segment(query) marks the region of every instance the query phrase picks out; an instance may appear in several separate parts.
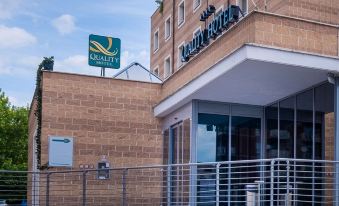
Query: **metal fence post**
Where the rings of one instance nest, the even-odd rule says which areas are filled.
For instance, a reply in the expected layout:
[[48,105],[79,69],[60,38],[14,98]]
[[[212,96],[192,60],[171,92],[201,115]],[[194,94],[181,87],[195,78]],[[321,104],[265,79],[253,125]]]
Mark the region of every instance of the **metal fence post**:
[[86,206],[86,197],[87,181],[87,176],[86,178],[87,171],[84,171],[82,175],[83,176],[82,180],[83,179],[82,187],[83,185],[82,191],[83,189],[82,193],[83,191],[82,198],[82,205],[85,206]]
[[274,206],[274,168],[275,160],[272,160],[271,163],[271,169],[270,167],[271,172],[271,176],[270,191],[270,206]]
[[123,169],[122,184],[122,194],[123,192],[122,199],[122,206],[126,206],[127,205],[127,201],[126,199],[127,195],[126,186],[126,181],[127,171],[128,171],[127,169]]
[[287,179],[286,183],[287,181],[286,190],[286,195],[285,202],[285,206],[288,206],[289,204],[290,199],[289,201],[290,196],[289,192],[290,188],[289,179],[290,166],[290,162],[291,161],[287,160],[287,169],[286,167],[287,173]]
[[216,206],[219,206],[219,202],[220,188],[220,163],[217,163],[216,168]]
[[51,173],[49,173],[47,174],[46,187],[46,206],[49,206],[49,197],[50,183],[50,177]]

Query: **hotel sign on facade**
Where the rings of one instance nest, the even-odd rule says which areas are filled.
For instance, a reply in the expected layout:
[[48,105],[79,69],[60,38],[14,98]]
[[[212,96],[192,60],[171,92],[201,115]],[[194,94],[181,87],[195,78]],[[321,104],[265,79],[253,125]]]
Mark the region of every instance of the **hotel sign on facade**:
[[[207,28],[195,35],[193,39],[187,44],[183,47],[181,57],[181,62],[188,62],[190,58],[199,52],[204,47],[208,46],[210,40],[213,39],[222,34],[223,31],[228,29],[230,25],[238,21],[241,11],[239,6],[234,5],[230,5],[227,9],[223,11],[219,14],[208,24]],[[207,21],[210,16],[215,12],[215,7],[211,5],[201,14],[200,21]]]

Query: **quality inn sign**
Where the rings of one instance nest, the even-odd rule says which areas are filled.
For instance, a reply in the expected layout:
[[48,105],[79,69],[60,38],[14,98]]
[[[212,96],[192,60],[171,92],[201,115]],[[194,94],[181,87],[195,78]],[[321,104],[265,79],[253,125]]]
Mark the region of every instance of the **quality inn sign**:
[[89,53],[88,62],[90,66],[93,66],[105,68],[110,68],[119,69],[120,67],[120,62],[121,44],[121,40],[117,38],[108,37],[96,35],[91,34],[89,37]]

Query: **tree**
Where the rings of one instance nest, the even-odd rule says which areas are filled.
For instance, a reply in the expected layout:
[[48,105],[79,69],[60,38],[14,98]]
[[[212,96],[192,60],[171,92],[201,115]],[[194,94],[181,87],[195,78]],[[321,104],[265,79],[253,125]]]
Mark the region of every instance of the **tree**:
[[27,170],[28,144],[28,107],[18,107],[12,106],[4,92],[0,88],[0,170]]

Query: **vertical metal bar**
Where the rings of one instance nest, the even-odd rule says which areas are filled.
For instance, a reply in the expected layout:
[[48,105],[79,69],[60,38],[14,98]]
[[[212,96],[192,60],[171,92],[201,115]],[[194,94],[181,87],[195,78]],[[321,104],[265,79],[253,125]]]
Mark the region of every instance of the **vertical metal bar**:
[[216,168],[216,206],[219,206],[219,202],[220,190],[220,163],[217,163]]
[[[191,136],[190,140],[191,150],[190,152],[191,156],[191,163],[196,163],[197,161],[197,143],[196,145],[198,126],[198,119],[199,103],[197,100],[193,100],[192,103],[192,112],[191,131]],[[197,188],[198,187],[197,180],[197,166],[190,166],[190,205],[194,205],[196,204]]]
[[[260,154],[261,159],[265,159],[266,157],[266,150],[265,152],[266,144],[266,113],[265,108],[264,106],[263,110],[261,122],[262,123],[261,128],[261,156]],[[265,182],[265,177],[266,163],[267,162],[263,161],[259,163],[260,165],[260,182],[263,183]],[[261,192],[265,191],[265,184],[263,184],[261,185],[263,186],[259,185],[259,206],[261,206],[262,205],[261,200]]]
[[270,191],[270,206],[274,206],[274,168],[275,160],[271,160],[271,169],[270,167],[271,172],[271,176]]
[[291,161],[287,160],[287,169],[286,167],[287,173],[287,179],[286,183],[287,181],[286,190],[286,195],[285,202],[285,206],[288,206],[290,201],[290,190],[289,192],[290,188],[290,184],[289,180],[290,176],[289,173],[290,175],[290,162]]
[[172,187],[171,178],[171,165],[168,165],[167,168],[167,205],[171,205],[171,185]]
[[127,197],[126,178],[128,170],[127,169],[123,169],[122,185],[122,191],[123,189],[122,194],[123,192],[122,199],[122,206],[127,206]]
[[47,174],[46,189],[46,206],[49,206],[49,194],[50,190],[49,192],[50,188],[50,177],[51,173],[49,173]]
[[314,205],[315,197],[315,161],[314,163],[315,157],[315,88],[312,89],[313,94],[312,109],[313,110],[312,113],[312,160],[313,158],[312,165],[312,206]]
[[335,174],[334,191],[334,195],[335,205],[338,205],[339,203],[339,166],[337,162],[338,160],[339,162],[339,77],[336,77],[335,80],[335,89],[334,87],[335,95],[334,101],[335,109],[334,107],[335,121],[335,141],[334,139],[335,145]]
[[[297,145],[297,140],[296,142],[297,134],[297,97],[295,94],[294,107],[294,158],[295,160],[297,157],[296,151]],[[296,187],[297,189],[296,180],[296,170],[297,170],[296,166],[297,162],[294,160],[293,163],[293,194],[294,192],[293,198],[297,199],[295,195],[297,195],[297,192]]]
[[82,206],[86,206],[86,197],[87,181],[87,176],[86,178],[87,171],[84,171],[82,175],[83,182],[82,185],[83,188],[82,189],[83,194],[82,195]]
[[278,121],[277,119],[278,123],[278,135],[277,133],[278,139],[278,154],[277,155],[279,159],[280,157],[280,103],[279,101],[277,106],[278,106],[277,110],[278,108],[278,119],[277,117]]
[[231,206],[231,170],[232,172],[231,167],[231,153],[232,135],[232,105],[230,105],[229,108],[229,137],[228,154],[228,162],[229,160],[228,167],[228,206]]

